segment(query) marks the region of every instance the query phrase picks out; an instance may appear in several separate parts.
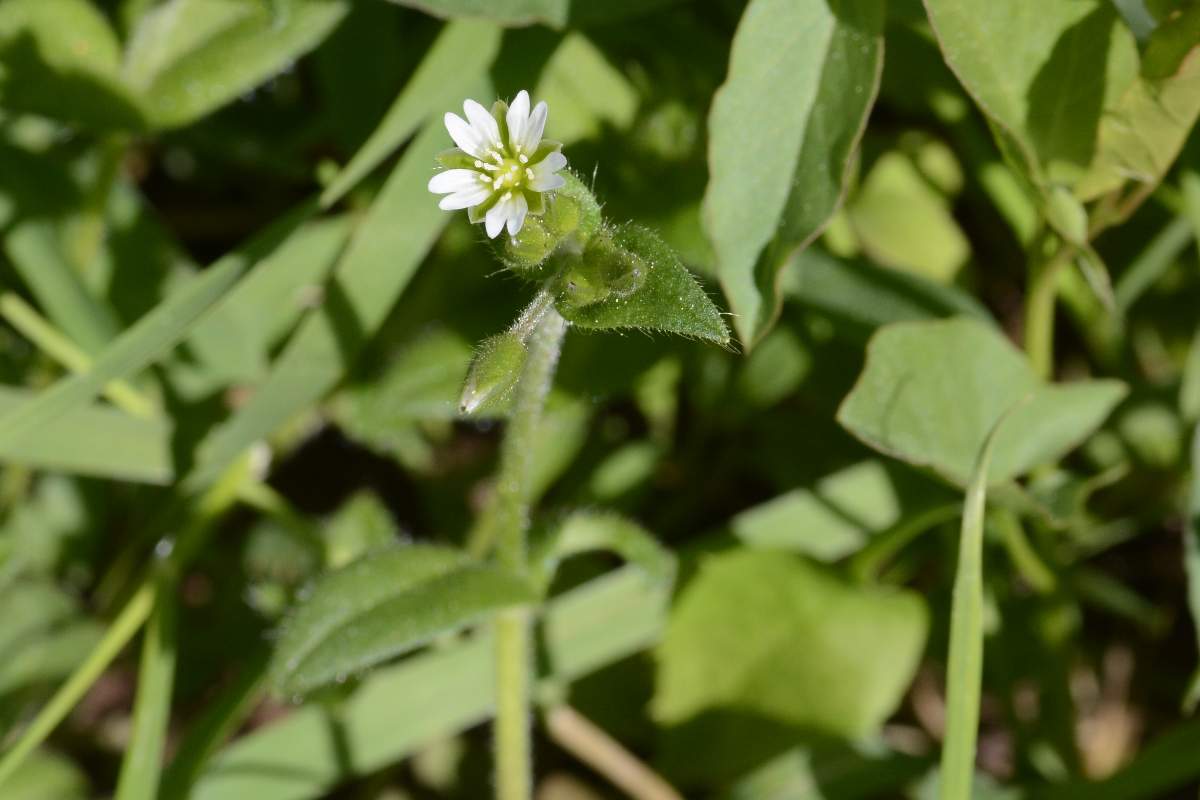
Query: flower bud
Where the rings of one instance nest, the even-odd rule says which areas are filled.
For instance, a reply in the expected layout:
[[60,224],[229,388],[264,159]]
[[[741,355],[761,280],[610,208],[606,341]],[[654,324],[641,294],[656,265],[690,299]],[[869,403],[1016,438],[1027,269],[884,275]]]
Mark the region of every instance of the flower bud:
[[527,348],[517,334],[510,331],[486,339],[479,346],[470,366],[460,398],[460,412],[467,414],[500,410],[519,379],[527,357]]

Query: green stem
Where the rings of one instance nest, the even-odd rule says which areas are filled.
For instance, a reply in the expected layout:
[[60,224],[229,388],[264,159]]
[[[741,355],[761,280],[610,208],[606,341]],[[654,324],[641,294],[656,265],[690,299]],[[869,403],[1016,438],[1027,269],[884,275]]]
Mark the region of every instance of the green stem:
[[[527,572],[527,537],[530,509],[530,487],[535,440],[566,329],[566,322],[554,308],[547,308],[529,339],[527,360],[515,391],[513,407],[502,448],[495,503],[496,558],[501,566],[518,573]],[[496,652],[497,712],[494,732],[496,797],[500,800],[528,800],[532,795],[530,725],[532,659],[529,612],[526,608],[502,613],[496,621]]]
[[[91,368],[93,361],[91,356],[55,327],[19,296],[11,292],[5,292],[0,298],[0,315],[32,343],[52,359],[74,374],[86,372]],[[103,389],[104,395],[117,407],[134,416],[145,418],[154,417],[155,403],[124,380],[110,382]]]
[[1031,252],[1028,283],[1025,302],[1025,317],[1024,340],[1025,349],[1035,373],[1046,380],[1053,376],[1053,351],[1054,317],[1057,294],[1058,272],[1069,260],[1071,250],[1067,247],[1059,248],[1052,256],[1046,257],[1044,237],[1038,237]]

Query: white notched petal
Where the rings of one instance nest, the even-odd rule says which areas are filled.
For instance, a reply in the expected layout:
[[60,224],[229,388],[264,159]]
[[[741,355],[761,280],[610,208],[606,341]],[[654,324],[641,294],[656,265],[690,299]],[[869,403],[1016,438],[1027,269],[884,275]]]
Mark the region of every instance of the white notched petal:
[[536,191],[547,191],[561,187],[565,182],[563,176],[553,174],[567,165],[567,159],[559,152],[555,151],[550,153],[541,161],[531,167],[533,176],[528,185]]
[[491,194],[486,187],[477,184],[476,186],[449,194],[442,198],[439,203],[439,208],[446,210],[458,210],[478,205],[485,201]]
[[495,120],[483,106],[474,100],[469,99],[464,102],[464,110],[471,125],[484,147],[501,147],[499,129]]
[[530,99],[528,93],[522,89],[516,96],[508,110],[506,115],[510,144],[522,149],[525,135],[529,125],[530,117]]
[[524,152],[533,153],[541,141],[548,114],[548,107],[545,101],[541,101],[534,108],[529,117],[528,125],[524,132],[523,139],[519,142],[513,141],[521,147]]
[[484,221],[486,232],[489,238],[495,238],[503,229],[508,216],[509,206],[509,202],[502,199],[486,212]]
[[521,230],[528,211],[528,204],[523,194],[518,193],[513,197],[512,206],[507,219],[507,229],[510,236],[515,236]]
[[459,168],[447,170],[436,174],[430,179],[428,186],[429,191],[438,194],[443,194],[473,189],[480,185],[478,173],[472,170]]
[[446,112],[444,116],[444,123],[452,139],[459,148],[470,155],[477,158],[481,156],[485,149],[479,136],[470,124],[452,112]]

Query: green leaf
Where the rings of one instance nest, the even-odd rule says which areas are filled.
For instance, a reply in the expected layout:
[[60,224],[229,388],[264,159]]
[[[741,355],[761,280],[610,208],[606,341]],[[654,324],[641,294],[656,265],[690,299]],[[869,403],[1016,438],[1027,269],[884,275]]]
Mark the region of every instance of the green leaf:
[[[607,127],[623,130],[633,121],[638,102],[637,91],[624,74],[613,66],[601,51],[583,34],[571,33],[564,37],[541,71],[534,93],[535,97],[546,102],[551,110],[551,123],[554,139],[568,145],[580,140],[597,136]],[[579,92],[579,86],[587,86],[587,92]]]
[[[162,418],[136,418],[111,408],[84,404],[65,411],[36,436],[24,437],[0,445],[0,463],[74,473],[112,479],[157,484],[169,484],[174,472],[171,448],[171,422]],[[28,391],[0,387],[0,421],[11,415],[27,416],[31,407],[41,402],[44,396]]]
[[88,789],[87,777],[70,759],[42,751],[37,751],[30,756],[5,784],[5,792],[22,800],[83,800],[91,795]]
[[342,169],[321,195],[321,205],[327,207],[333,205],[381,163],[435,111],[459,104],[482,73],[491,65],[500,46],[500,30],[493,25],[464,19],[447,25],[422,59],[416,70],[369,138]]
[[628,16],[635,16],[671,2],[673,0],[607,0],[603,3],[596,3],[591,0],[391,0],[400,5],[417,9],[435,16],[448,18],[480,17],[496,21],[507,26],[521,26],[539,23],[555,28],[562,28],[569,23],[576,25],[610,22]]
[[568,321],[580,328],[600,330],[629,328],[672,333],[722,344],[728,344],[729,334],[719,311],[669,246],[659,236],[646,229],[630,225],[594,235],[580,260],[567,269],[560,279],[557,309]]
[[0,103],[8,110],[36,113],[97,130],[136,129],[143,127],[143,116],[137,101],[122,84],[119,75],[121,59],[120,43],[103,13],[87,0],[6,0],[0,7]]
[[869,587],[853,588],[801,559],[775,552],[734,550],[701,560],[698,574],[680,593],[659,652],[657,690],[652,706],[655,717],[666,724],[681,723],[707,711],[725,709],[759,715],[780,723],[854,739],[876,730],[897,707],[914,674],[924,646],[928,623],[924,602],[915,592]]
[[958,561],[954,581],[946,675],[946,726],[941,761],[939,797],[945,800],[971,800],[974,777],[983,667],[983,529],[991,458],[1001,429],[1023,399],[1005,409],[991,427],[977,455],[967,488],[960,535]]
[[119,336],[97,356],[90,370],[75,376],[63,379],[38,395],[35,401],[22,404],[0,417],[0,451],[24,452],[38,449],[37,438],[47,434],[62,416],[88,403],[111,381],[127,377],[142,369],[167,352],[190,331],[198,319],[239,280],[248,269],[283,240],[307,216],[308,208],[303,206],[298,212],[289,215],[243,249],[235,251],[190,281],[186,286],[170,296]]
[[[213,759],[188,797],[199,800],[251,797],[257,800],[292,800],[322,797],[352,774],[367,775],[389,766],[433,743],[486,721],[494,708],[494,637],[485,629],[480,634],[414,655],[396,665],[375,670],[339,708],[336,723],[322,704],[309,704],[230,743]],[[636,567],[625,567],[556,597],[544,610],[542,629],[547,664],[554,683],[569,682],[645,649],[657,640],[665,617],[667,594]],[[331,723],[346,734],[344,738],[330,737]]]
[[838,411],[838,421],[859,439],[880,451],[917,465],[929,467],[960,487],[967,485],[974,460],[993,425],[1005,411],[1027,396],[1031,399],[1015,411],[1004,427],[991,462],[990,483],[1011,479],[1041,464],[1055,461],[1082,441],[1100,425],[1126,393],[1126,386],[1117,380],[1088,380],[1056,385],[1046,384],[1036,377],[1026,358],[992,327],[970,319],[958,318],[942,321],[899,323],[883,327],[870,341],[864,371]]
[[841,202],[848,166],[876,94],[882,62],[883,2],[834,0],[750,0],[734,37],[727,80],[715,97],[709,119],[709,182],[704,201],[704,226],[715,249],[719,278],[730,303],[738,336],[747,347],[753,346],[778,317],[780,301],[777,274],[791,252],[812,242]]
[[811,247],[798,254],[785,268],[785,286],[788,296],[801,304],[848,323],[867,334],[886,324],[909,320],[923,320],[957,315],[971,317],[990,324],[992,320],[988,311],[971,295],[953,286],[942,285],[922,276],[880,267],[865,260],[835,258],[818,247]]
[[370,555],[322,579],[285,623],[273,667],[275,684],[286,694],[303,693],[355,673],[427,643],[433,637],[482,620],[496,610],[534,600],[537,595],[525,581],[497,568],[479,564],[458,550],[416,545]]
[[952,215],[948,199],[934,188],[905,154],[894,151],[885,154],[876,161],[864,182],[847,206],[847,214],[864,250],[878,263],[907,270],[942,283],[951,283],[970,255],[970,245]]
[[1120,188],[1129,180],[1151,188],[1159,183],[1177,157],[1200,113],[1200,6],[1193,6],[1165,23],[1152,34],[1146,49],[1140,74],[1110,108],[1106,108],[1098,130],[1096,152],[1089,170],[1075,189],[1083,199],[1091,199]]
[[786,550],[820,561],[832,562],[859,550],[875,536],[892,527],[905,515],[926,510],[939,502],[941,494],[925,480],[898,470],[890,470],[878,461],[863,461],[825,476],[808,488],[797,488],[737,514],[730,520],[729,529],[739,541],[756,548]]
[[345,15],[350,7],[343,0],[169,0],[143,15],[129,43],[124,72],[127,83],[140,94],[152,127],[167,128],[183,126],[211,112],[292,65],[295,60],[319,44]]
[[983,0],[925,0],[925,5],[947,62],[983,111],[998,125],[1019,153],[1023,166],[1037,187],[1060,183],[1073,186],[1092,162],[1102,113],[1115,107],[1137,74],[1138,56],[1133,34],[1123,25],[1109,0],[1048,0],[1044,3],[999,4]]

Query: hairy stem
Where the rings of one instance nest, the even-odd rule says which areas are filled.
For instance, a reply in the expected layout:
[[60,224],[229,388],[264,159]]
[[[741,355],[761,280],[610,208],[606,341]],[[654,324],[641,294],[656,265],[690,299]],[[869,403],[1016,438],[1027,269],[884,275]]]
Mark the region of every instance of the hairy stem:
[[[495,509],[496,559],[504,567],[518,573],[527,571],[527,535],[529,519],[531,469],[536,436],[561,349],[567,323],[555,309],[548,308],[537,323],[528,342],[528,357],[515,392],[512,410],[501,453]],[[528,800],[531,796],[530,696],[532,661],[529,612],[523,608],[502,613],[496,621],[496,658],[497,712],[494,732],[496,797],[500,800]]]

